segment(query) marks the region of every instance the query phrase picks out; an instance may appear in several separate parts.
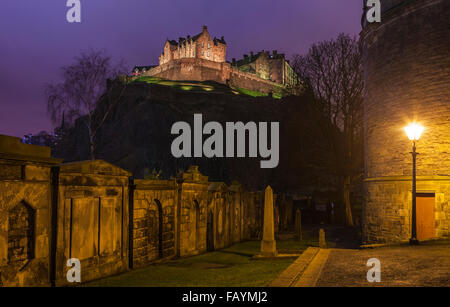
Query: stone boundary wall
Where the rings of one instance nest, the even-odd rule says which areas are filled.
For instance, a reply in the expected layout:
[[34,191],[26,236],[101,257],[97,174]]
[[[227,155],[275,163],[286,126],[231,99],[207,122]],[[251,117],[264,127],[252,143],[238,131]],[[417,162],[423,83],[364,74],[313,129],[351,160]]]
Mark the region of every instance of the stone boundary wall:
[[[226,247],[238,242],[260,238],[263,220],[263,192],[246,192],[237,181],[228,186],[221,182],[210,182],[207,177],[200,173],[197,166],[192,166],[178,177],[170,180],[134,180],[131,173],[102,160],[88,161],[61,164],[61,160],[51,158],[49,148],[19,143],[20,139],[0,135],[0,286],[57,286],[70,285],[65,278],[68,270],[67,261],[73,257],[81,261],[81,282],[118,274],[134,268],[143,267],[156,260],[194,255]],[[285,206],[285,202],[281,197],[275,206],[276,225],[280,225],[278,207]]]
[[269,80],[265,80],[260,78],[254,74],[242,71],[235,67],[232,67],[230,63],[226,62],[221,63],[195,58],[187,58],[185,59],[173,60],[169,63],[158,66],[151,69],[139,76],[133,78],[138,78],[142,76],[151,76],[169,80],[184,81],[205,81],[209,80],[228,85],[237,88],[241,88],[264,93],[272,93],[283,94],[286,90],[285,86]]
[[66,276],[67,268],[67,260],[74,258],[80,259],[81,265],[82,281],[94,280],[105,276],[117,274],[128,270],[129,223],[128,204],[129,191],[128,179],[132,174],[115,166],[100,160],[94,161],[85,161],[63,164],[59,166],[59,179],[57,204],[56,271],[56,285],[64,285],[68,284]]
[[50,157],[50,148],[22,144],[19,138],[0,135],[0,286],[14,286],[31,285],[42,286],[48,284],[50,271],[49,256],[50,244],[52,236],[51,221],[52,210],[51,203],[53,195],[52,174],[52,168],[62,161]]
[[178,201],[178,192],[176,180],[134,180],[135,185],[133,193],[133,267],[142,267],[154,260],[162,258],[169,258],[174,256],[176,252],[176,226],[175,220]]
[[225,62],[221,63],[195,58],[185,58],[187,59],[174,60],[168,63],[153,68],[140,76],[151,76],[169,80],[184,81],[201,81],[212,80],[225,85],[229,75],[229,70],[230,64]]
[[282,94],[286,91],[286,87],[278,83],[267,80],[262,79],[255,75],[250,73],[244,72],[235,67],[231,67],[231,71],[229,81],[229,83],[232,87],[241,88],[264,93],[271,93]]

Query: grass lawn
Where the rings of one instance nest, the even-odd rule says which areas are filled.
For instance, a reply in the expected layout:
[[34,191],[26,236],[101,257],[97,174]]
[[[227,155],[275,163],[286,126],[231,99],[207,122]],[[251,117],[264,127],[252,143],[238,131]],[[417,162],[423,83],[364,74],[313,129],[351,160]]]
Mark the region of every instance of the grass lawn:
[[[254,97],[267,97],[268,95],[268,94],[256,91],[254,91],[242,88],[237,88],[237,91],[242,94],[248,95]],[[277,93],[273,93],[272,97],[277,99],[281,99],[282,97],[282,95]]]
[[237,88],[238,92],[242,94],[248,95],[253,97],[268,96],[268,94],[263,93],[246,89],[242,88]]
[[185,91],[216,92],[230,92],[230,88],[224,85],[218,83],[191,81],[175,81],[162,79],[154,77],[150,77],[146,76],[147,77],[140,77],[133,81],[136,82],[144,82],[150,84],[155,84],[172,87],[181,90]]
[[[294,258],[269,260],[252,260],[251,257],[259,252],[261,241],[249,241],[234,245],[225,249],[191,257],[179,259],[163,263],[151,265],[143,269],[139,269],[116,276],[94,281],[84,285],[89,287],[102,286],[115,286],[119,287],[134,286],[143,286],[182,287],[186,286],[191,287],[198,286],[223,287],[266,286],[295,260]],[[287,251],[300,253],[309,246],[316,246],[316,241],[301,241],[288,240],[284,241],[276,241],[279,252]]]

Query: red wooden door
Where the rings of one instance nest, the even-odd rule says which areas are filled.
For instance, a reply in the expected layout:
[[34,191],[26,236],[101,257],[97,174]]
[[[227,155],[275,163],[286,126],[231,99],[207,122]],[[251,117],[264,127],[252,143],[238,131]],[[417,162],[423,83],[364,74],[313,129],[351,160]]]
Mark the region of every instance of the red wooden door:
[[435,203],[435,195],[426,193],[420,193],[416,195],[416,205],[417,227],[417,239],[422,240],[429,239],[435,237],[435,215],[434,211]]

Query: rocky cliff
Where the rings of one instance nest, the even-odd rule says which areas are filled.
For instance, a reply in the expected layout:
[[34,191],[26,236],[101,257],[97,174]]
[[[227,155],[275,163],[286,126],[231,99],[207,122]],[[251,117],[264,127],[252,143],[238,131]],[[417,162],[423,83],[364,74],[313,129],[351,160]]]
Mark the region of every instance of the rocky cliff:
[[[270,183],[276,190],[309,190],[319,186],[323,188],[329,184],[329,164],[331,160],[327,139],[322,129],[322,120],[308,95],[286,97],[282,99],[273,99],[269,97],[253,97],[237,93],[219,84],[213,83],[208,84],[209,91],[202,87],[181,87],[135,82],[129,84],[123,93],[116,92],[104,97],[99,103],[95,117],[100,119],[109,105],[113,103],[113,108],[96,137],[96,158],[105,160],[130,171],[138,178],[144,177],[144,169],[162,171],[162,177],[167,178],[176,174],[180,169],[184,169],[193,164],[199,165],[201,172],[210,174],[210,180],[230,182],[236,179],[251,189],[259,189]],[[197,113],[203,114],[203,122],[216,121],[225,126],[225,122],[280,122],[280,159],[278,167],[271,169],[260,169],[261,158],[174,158],[171,153],[171,145],[176,136],[171,135],[171,126],[178,121],[185,121],[193,125],[193,116]],[[81,117],[67,132],[65,139],[55,154],[69,161],[89,159],[89,152],[87,130]]]

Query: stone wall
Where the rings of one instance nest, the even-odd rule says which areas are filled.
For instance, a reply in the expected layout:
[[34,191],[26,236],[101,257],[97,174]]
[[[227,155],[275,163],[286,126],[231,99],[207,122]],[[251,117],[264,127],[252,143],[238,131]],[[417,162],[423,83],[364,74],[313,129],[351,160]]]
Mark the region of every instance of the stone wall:
[[176,243],[176,210],[178,202],[178,191],[176,182],[168,180],[135,180],[133,203],[133,267],[139,267],[144,266],[154,260],[164,258],[168,258],[175,256],[176,250],[175,241]]
[[141,76],[151,76],[169,80],[184,81],[188,80],[193,81],[206,81],[208,80],[229,85],[236,88],[241,88],[264,93],[274,93],[281,94],[286,91],[286,87],[282,85],[272,81],[261,79],[256,75],[248,72],[244,72],[235,67],[231,67],[230,63],[224,62],[220,63],[202,59],[194,58],[183,58],[185,59],[173,60],[168,63],[155,67],[140,75]]
[[257,76],[251,73],[244,72],[235,67],[231,67],[231,71],[229,81],[229,83],[232,87],[241,88],[264,93],[270,93],[283,94],[286,89],[283,85],[267,80],[261,79]]
[[180,203],[178,207],[179,216],[178,225],[179,223],[178,231],[179,239],[177,256],[184,256],[198,254],[206,251],[207,210],[208,202],[208,177],[204,176],[198,171],[198,167],[190,167],[188,171],[182,174],[182,178],[180,178],[180,185],[179,189],[180,193]]
[[235,243],[254,238],[258,238],[262,225],[263,211],[262,198],[259,193],[252,193],[244,191],[238,182],[234,182],[229,186],[222,182],[209,182],[207,177],[201,174],[196,166],[192,166],[177,179],[169,180],[134,180],[133,218],[133,267],[142,267],[155,260],[193,255],[227,247]]
[[[101,160],[61,164],[61,160],[51,158],[49,148],[22,144],[18,138],[0,136],[0,276],[1,286],[69,285],[66,276],[69,269],[66,262],[73,257],[80,260],[82,282],[117,274],[133,268],[143,267],[156,260],[194,255],[226,247],[241,241],[260,238],[263,220],[263,198],[261,192],[246,192],[236,180],[229,186],[221,182],[211,182],[194,165],[172,180],[132,180],[131,173]],[[278,225],[283,225],[284,215],[287,211],[278,208],[286,205],[285,198],[276,198],[275,214]]]
[[208,232],[211,237],[208,236],[209,250],[219,249],[227,247],[236,242],[240,242],[242,239],[241,227],[243,221],[240,214],[241,208],[240,194],[238,190],[233,190],[234,186],[229,188],[226,184],[220,182],[210,184],[208,189],[210,193],[209,197],[208,216]]
[[56,261],[56,280],[58,285],[67,283],[66,273],[69,268],[66,264],[68,259],[75,258],[80,259],[82,271],[82,281],[92,280],[126,271],[128,267],[128,250],[129,228],[128,199],[129,195],[128,179],[132,174],[101,160],[62,164],[59,168],[58,206]]
[[450,2],[445,0],[418,1],[410,0],[383,1],[382,23],[366,24],[361,34],[364,47],[365,85],[364,96],[365,148],[365,203],[363,209],[363,240],[369,243],[406,240],[410,236],[411,222],[411,179],[412,169],[411,144],[402,129],[410,122],[417,121],[426,128],[417,146],[418,154],[417,163],[418,188],[435,194],[435,227],[437,236],[449,236],[450,232],[448,228],[450,207],[448,186],[450,182],[450,86],[450,45],[449,26]]
[[[411,205],[412,201],[411,186],[411,177],[403,177],[396,177],[372,178],[366,180],[366,199],[364,211],[364,238],[366,242],[378,242],[382,243],[395,241],[399,242],[409,240],[411,233]],[[450,193],[450,176],[421,176],[417,178],[417,192],[430,192],[435,193],[435,209],[434,207],[436,237],[442,237],[450,235],[450,206],[448,200]]]
[[264,209],[263,205],[264,201],[264,196],[262,192],[246,192],[243,196],[245,205],[244,208],[244,212],[245,216],[244,221],[244,228],[246,231],[245,236],[248,238],[262,238],[263,216]]
[[49,254],[51,238],[51,204],[52,192],[51,177],[52,173],[51,168],[62,161],[50,158],[50,148],[22,144],[19,138],[4,136],[0,135],[0,285],[7,286],[48,285],[50,281],[49,270]]
[[151,76],[165,79],[182,81],[186,80],[195,81],[202,81],[209,80],[224,84],[228,78],[230,64],[225,62],[220,63],[197,58],[183,58],[185,59],[173,60],[168,63],[155,67],[143,74],[143,76]]

